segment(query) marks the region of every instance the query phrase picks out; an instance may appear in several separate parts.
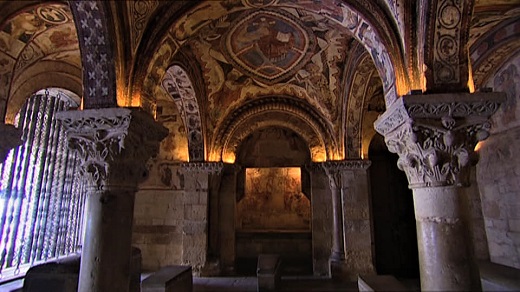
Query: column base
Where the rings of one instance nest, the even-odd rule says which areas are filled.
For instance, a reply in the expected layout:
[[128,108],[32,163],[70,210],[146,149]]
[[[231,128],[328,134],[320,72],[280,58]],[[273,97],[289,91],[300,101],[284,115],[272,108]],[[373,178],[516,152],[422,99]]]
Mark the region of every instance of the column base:
[[331,258],[329,261],[331,274],[331,278],[334,280],[339,281],[346,281],[348,278],[348,269],[345,260],[339,260]]

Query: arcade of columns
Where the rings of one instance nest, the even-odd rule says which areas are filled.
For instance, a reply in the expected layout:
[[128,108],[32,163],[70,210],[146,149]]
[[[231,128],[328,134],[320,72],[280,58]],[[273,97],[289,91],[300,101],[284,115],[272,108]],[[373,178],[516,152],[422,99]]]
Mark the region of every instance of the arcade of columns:
[[[474,151],[477,142],[488,138],[489,118],[498,109],[502,96],[498,93],[415,95],[404,96],[391,106],[375,123],[376,130],[383,135],[390,151],[399,154],[398,167],[406,173],[410,187],[413,191],[419,251],[421,286],[422,290],[474,290],[479,288],[480,281],[471,252],[467,226],[461,202],[461,188],[468,185],[468,170],[478,160]],[[79,291],[124,291],[129,284],[131,236],[134,198],[138,185],[146,176],[146,161],[157,152],[159,143],[167,132],[148,115],[135,109],[108,108],[104,109],[60,113],[59,118],[67,128],[70,147],[78,150],[82,157],[84,177],[89,185],[86,238],[90,241],[82,251]],[[349,234],[343,223],[346,213],[344,207],[356,202],[349,202],[349,195],[355,192],[368,193],[367,161],[329,161],[320,164],[328,177],[332,196],[332,230],[333,242],[330,257],[332,276],[352,278],[360,269],[349,265]],[[192,174],[187,177],[187,192],[202,193],[207,204],[211,181],[218,181],[222,163],[185,163],[185,171]],[[196,218],[191,218],[190,230],[184,230],[183,246],[187,250],[206,244],[208,235],[204,233],[206,219],[204,211]],[[3,137],[1,150],[5,152],[16,146],[19,135],[12,127],[2,126]],[[357,201],[358,207],[367,209],[365,221],[369,222],[368,201]],[[370,257],[367,257],[367,267],[362,272],[374,272]],[[189,259],[191,252],[185,252],[187,262],[207,259]],[[320,167],[315,167],[313,172],[320,172]]]
[[[502,96],[497,93],[460,93],[461,89],[448,86],[448,93],[434,94],[405,95],[396,100],[375,123],[375,130],[383,135],[390,151],[399,154],[398,167],[406,173],[410,187],[413,191],[419,253],[421,285],[422,290],[479,290],[480,282],[471,251],[466,220],[461,200],[461,188],[467,186],[469,168],[478,161],[474,149],[477,143],[487,138],[489,129],[489,118],[499,107]],[[82,252],[79,291],[125,291],[129,289],[132,222],[134,199],[140,181],[146,178],[146,161],[158,152],[159,143],[166,135],[166,130],[149,115],[136,109],[107,107],[103,109],[90,109],[82,111],[60,113],[59,118],[67,129],[70,147],[77,150],[82,157],[83,177],[88,186],[86,239],[90,244],[85,244]],[[358,273],[374,273],[371,250],[351,250],[349,228],[344,223],[349,214],[348,207],[354,205],[365,211],[355,219],[370,224],[368,196],[355,196],[369,193],[367,170],[370,161],[346,160],[325,162],[311,168],[313,176],[327,175],[329,183],[332,206],[332,247],[329,260],[332,277],[352,279]],[[212,189],[217,187],[220,174],[224,166],[220,163],[197,162],[184,165],[186,173],[186,196],[198,195],[198,206],[206,206]],[[203,209],[191,214],[182,239],[186,262],[205,262],[189,250],[207,245],[208,234],[204,232],[207,221]],[[0,159],[4,159],[7,152],[21,143],[20,134],[14,127],[2,124],[0,128]],[[364,264],[352,263],[352,254],[366,255]],[[433,89],[437,92],[444,86],[440,81]]]

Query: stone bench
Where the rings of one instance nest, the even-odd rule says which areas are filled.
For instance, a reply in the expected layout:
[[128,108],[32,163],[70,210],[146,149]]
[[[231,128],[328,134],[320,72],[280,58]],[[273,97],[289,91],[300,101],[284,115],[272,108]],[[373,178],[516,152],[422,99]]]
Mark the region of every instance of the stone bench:
[[34,266],[29,269],[25,276],[23,288],[23,292],[40,292],[49,291],[72,292],[77,292],[80,266],[80,256],[72,256],[66,258]]
[[520,291],[520,270],[510,267],[490,262],[479,262],[479,269],[481,282],[483,291]]
[[358,278],[358,287],[359,291],[367,291],[371,292],[376,291],[408,291],[408,289],[392,275],[359,275]]
[[144,280],[141,284],[142,292],[193,292],[193,285],[192,270],[191,266],[171,265],[173,266],[166,266],[162,268]]
[[[79,255],[75,255],[34,266],[29,269],[24,278],[23,292],[46,292],[50,291],[57,292],[76,292],[78,288],[80,265],[81,260]],[[141,250],[132,246],[132,253],[130,269],[131,269],[129,292],[140,292],[141,252]]]
[[257,291],[276,291],[279,285],[281,277],[281,260],[279,255],[273,254],[261,254],[258,256],[257,271]]

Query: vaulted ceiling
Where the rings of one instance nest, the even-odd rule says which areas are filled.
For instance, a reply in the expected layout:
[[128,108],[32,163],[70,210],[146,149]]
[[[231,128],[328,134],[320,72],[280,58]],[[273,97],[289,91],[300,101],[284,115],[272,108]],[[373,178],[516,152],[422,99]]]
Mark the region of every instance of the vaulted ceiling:
[[[11,122],[27,97],[38,90],[47,87],[61,87],[84,97],[88,108],[109,106],[112,98],[119,106],[138,106],[151,113],[171,131],[162,144],[161,158],[166,160],[195,161],[207,160],[233,162],[237,149],[246,138],[257,130],[273,127],[284,128],[298,134],[308,144],[313,161],[362,157],[366,153],[367,143],[374,134],[371,124],[396,98],[412,89],[425,89],[420,62],[428,63],[421,54],[420,20],[426,26],[429,17],[416,16],[416,6],[421,7],[422,1],[371,0],[307,0],[150,1],[52,1],[0,1],[0,111],[6,122]],[[468,45],[475,85],[480,87],[498,67],[518,52],[520,45],[520,1],[505,1],[477,0],[464,8],[473,10],[468,39]],[[437,3],[439,17],[454,20],[460,11]],[[112,94],[111,99],[97,102],[95,98]]]

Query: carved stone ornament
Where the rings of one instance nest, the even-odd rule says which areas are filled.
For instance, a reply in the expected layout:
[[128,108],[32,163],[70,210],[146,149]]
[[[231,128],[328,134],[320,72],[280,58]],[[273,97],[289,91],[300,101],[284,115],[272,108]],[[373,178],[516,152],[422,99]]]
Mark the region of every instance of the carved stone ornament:
[[78,152],[82,162],[81,169],[87,181],[88,186],[101,190],[112,187],[121,187],[136,188],[139,182],[146,178],[147,172],[146,161],[159,151],[159,143],[167,134],[167,129],[156,123],[150,115],[135,108],[107,108],[103,109],[76,111],[70,111],[57,113],[57,117],[65,127],[70,148]]
[[3,137],[0,140],[0,164],[3,163],[6,157],[10,150],[22,144],[23,142],[21,138],[22,136],[22,130],[12,125],[0,123],[0,137]]
[[329,183],[332,189],[336,189],[341,187],[342,183],[341,179],[342,177],[343,171],[350,170],[366,170],[371,165],[371,161],[367,160],[339,160],[337,161],[328,161],[321,163],[317,163],[314,165],[320,165],[327,175],[329,179]]
[[477,156],[474,150],[476,144],[489,136],[490,116],[496,112],[504,98],[502,93],[457,93],[453,94],[407,95],[397,100],[375,123],[375,130],[385,137],[385,141],[390,151],[399,155],[398,167],[406,173],[410,188],[453,185],[460,186],[468,184],[468,171],[472,161],[476,164]]
[[217,174],[217,175],[221,173],[221,172],[224,167],[224,163],[220,162],[189,162],[187,163],[182,163],[181,166],[184,172],[187,173],[198,173]]

